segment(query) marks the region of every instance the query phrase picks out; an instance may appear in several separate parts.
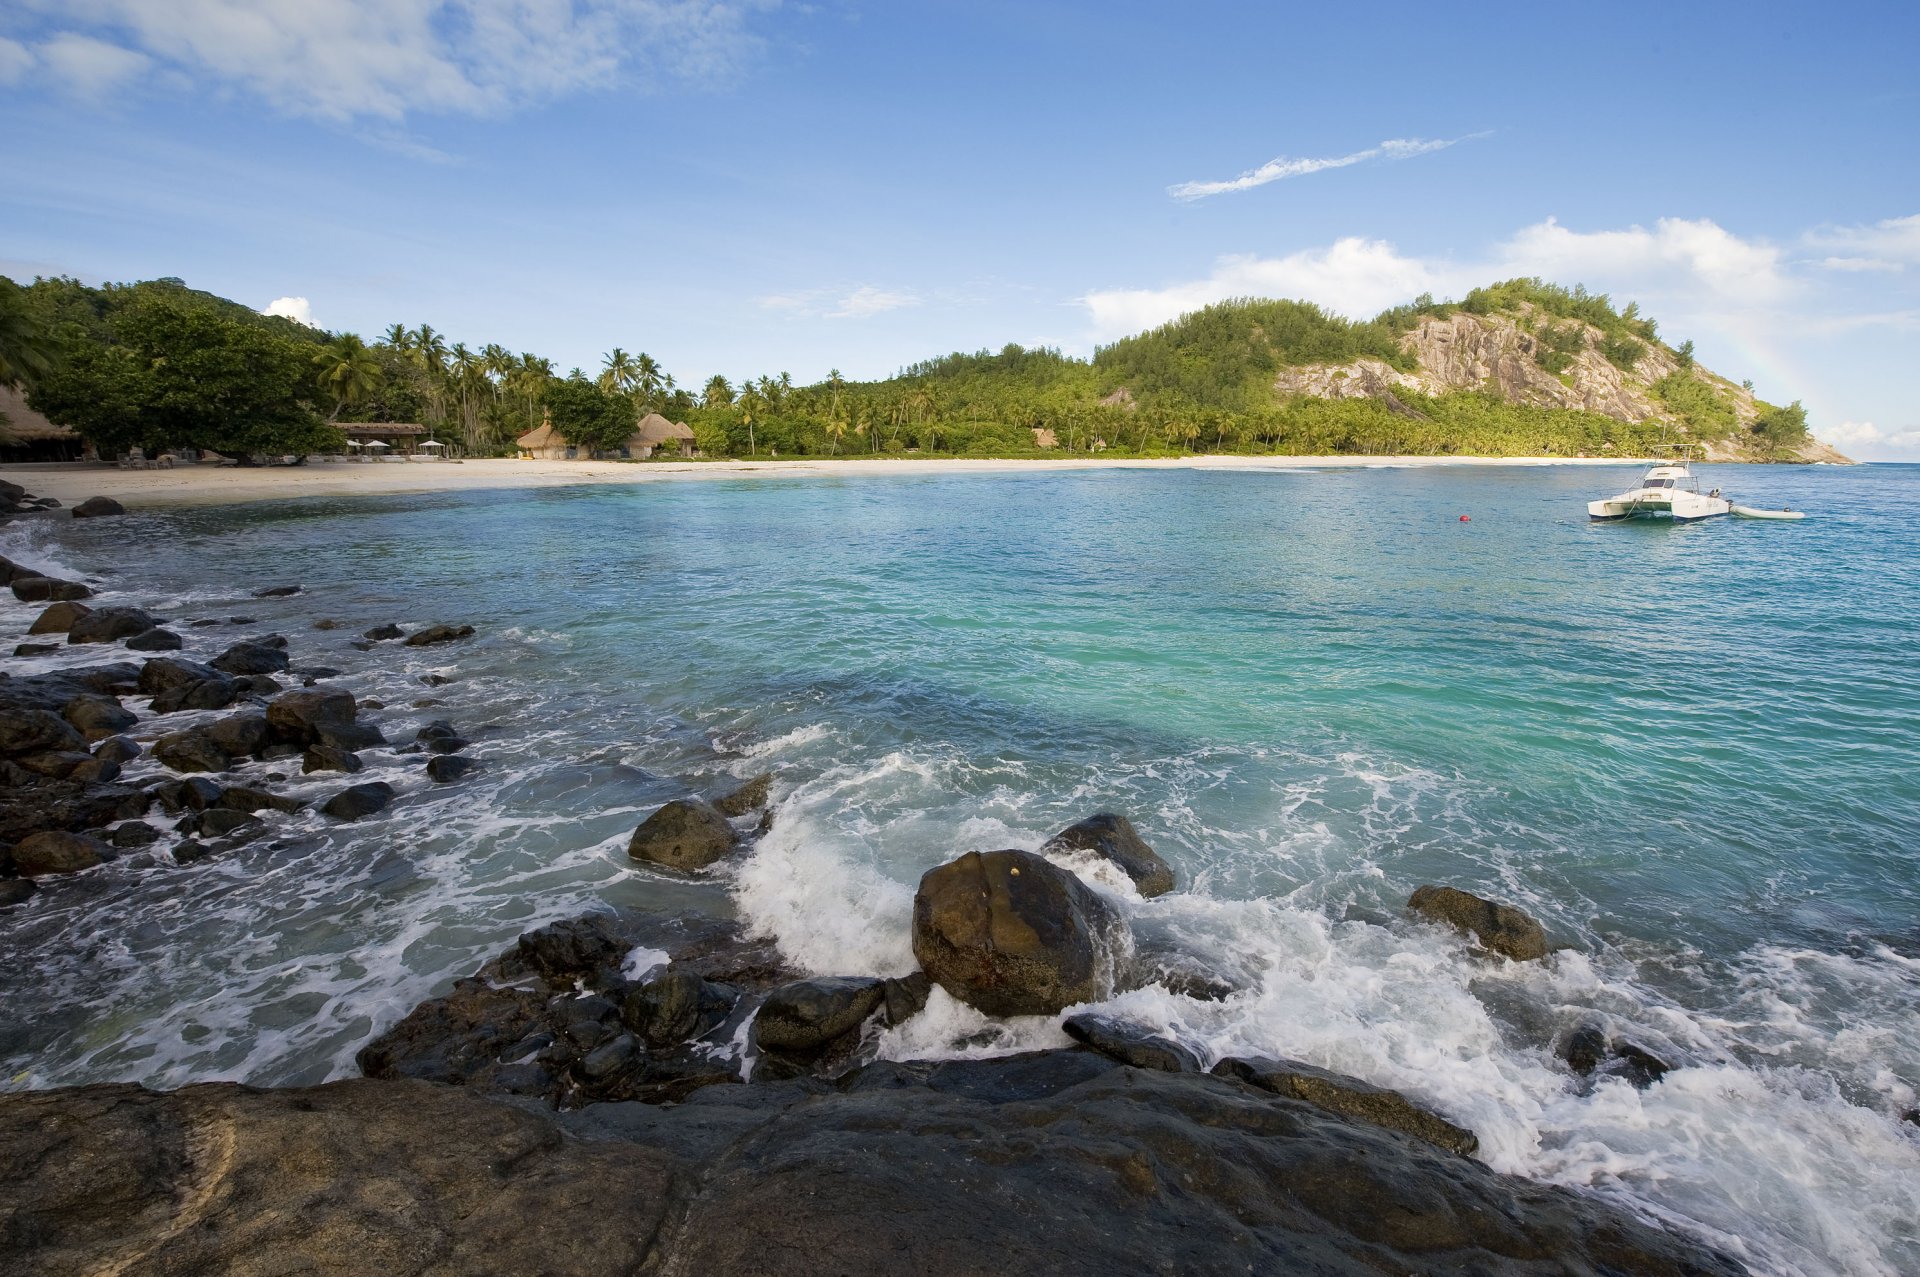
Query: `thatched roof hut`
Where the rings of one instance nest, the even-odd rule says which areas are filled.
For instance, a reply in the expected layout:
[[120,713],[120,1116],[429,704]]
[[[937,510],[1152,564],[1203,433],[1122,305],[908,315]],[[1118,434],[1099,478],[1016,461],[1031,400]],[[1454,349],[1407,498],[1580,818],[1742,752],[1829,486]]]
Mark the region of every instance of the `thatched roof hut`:
[[70,460],[78,459],[85,450],[84,439],[70,428],[55,424],[29,407],[23,394],[14,388],[0,384],[0,458],[11,462]]
[[694,449],[694,432],[687,424],[670,421],[658,413],[649,413],[639,422],[635,432],[626,443],[625,450],[629,458],[648,458],[659,448],[673,448],[683,456],[692,456]]
[[518,438],[515,443],[521,459],[560,460],[568,459],[574,453],[563,437],[556,431],[548,416],[540,426]]

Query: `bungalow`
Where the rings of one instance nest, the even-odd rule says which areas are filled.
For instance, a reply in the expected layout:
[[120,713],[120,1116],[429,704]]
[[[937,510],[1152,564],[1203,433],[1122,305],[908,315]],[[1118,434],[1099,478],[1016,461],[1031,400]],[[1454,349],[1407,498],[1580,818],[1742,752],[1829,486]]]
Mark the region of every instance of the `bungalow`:
[[17,389],[0,385],[0,462],[10,463],[78,460],[85,454],[87,446],[82,438],[68,427],[57,425],[28,406],[24,397]]
[[549,416],[535,429],[515,440],[519,458],[529,460],[560,460],[573,459],[577,453],[554,428]]
[[673,448],[682,458],[694,455],[694,432],[687,424],[670,421],[658,413],[649,413],[639,422],[635,432],[624,445],[624,453],[631,459],[645,459],[661,448]]

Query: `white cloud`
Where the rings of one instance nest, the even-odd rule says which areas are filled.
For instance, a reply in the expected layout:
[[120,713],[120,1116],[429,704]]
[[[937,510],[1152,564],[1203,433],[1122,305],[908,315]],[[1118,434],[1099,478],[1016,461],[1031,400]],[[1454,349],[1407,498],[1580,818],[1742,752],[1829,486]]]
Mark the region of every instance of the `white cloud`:
[[289,113],[340,121],[371,117],[397,121],[411,113],[486,114],[641,77],[715,78],[734,72],[761,44],[748,28],[748,11],[767,8],[777,0],[34,0],[70,41],[88,39],[77,30],[111,31],[149,55],[200,79],[246,91]]
[[1605,288],[1628,288],[1679,283],[1729,301],[1749,303],[1777,300],[1791,288],[1779,249],[1760,241],[1741,239],[1709,220],[1660,219],[1651,231],[1636,225],[1620,231],[1575,232],[1550,219],[1521,231],[1499,249],[1497,272],[1503,276],[1538,275],[1564,283],[1605,281]]
[[1278,157],[1233,179],[1210,181],[1189,181],[1170,186],[1167,192],[1177,200],[1189,202],[1221,194],[1247,190],[1281,180],[1354,165],[1377,159],[1401,160],[1446,149],[1467,138],[1442,139],[1391,139],[1364,150],[1333,158],[1298,158]]
[[1888,273],[1897,273],[1904,269],[1903,263],[1876,258],[1829,256],[1820,263],[1827,269],[1851,273],[1873,272]]
[[1898,269],[1901,264],[1920,264],[1920,213],[1910,216],[1882,220],[1870,225],[1848,226],[1823,226],[1807,233],[1805,242],[1815,248],[1837,251],[1842,255],[1828,258],[1824,264],[1840,270],[1871,270]]
[[52,74],[70,90],[88,97],[104,96],[149,68],[153,61],[144,54],[91,37],[68,32],[59,34],[37,46],[35,52]]
[[265,315],[285,317],[309,326],[316,326],[313,316],[309,299],[303,296],[289,296],[276,299],[260,312]]
[[908,291],[884,290],[867,284],[848,292],[830,289],[766,296],[757,300],[764,309],[788,312],[806,318],[833,319],[859,319],[921,304],[918,295]]
[[1818,438],[1838,448],[1869,459],[1884,458],[1920,452],[1920,428],[1886,430],[1871,422],[1845,421],[1831,426],[1816,428],[1815,433]]
[[14,40],[0,36],[0,85],[11,85],[19,82],[35,65],[36,59],[26,46]]

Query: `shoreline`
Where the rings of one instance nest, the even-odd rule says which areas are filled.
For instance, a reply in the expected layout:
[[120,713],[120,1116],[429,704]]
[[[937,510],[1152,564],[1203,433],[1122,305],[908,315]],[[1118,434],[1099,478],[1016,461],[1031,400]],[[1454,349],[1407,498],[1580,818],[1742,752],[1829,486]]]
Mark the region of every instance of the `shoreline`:
[[457,462],[355,462],[310,464],[296,467],[183,467],[171,470],[123,470],[108,464],[61,464],[0,467],[0,477],[70,505],[97,494],[137,507],[236,504],[264,500],[695,480],[945,474],[994,475],[1102,469],[1190,470],[1311,470],[1348,468],[1615,466],[1646,465],[1645,458],[1578,458],[1344,455],[1326,456],[1265,456],[1223,454],[1168,458],[953,459],[853,458],[647,462],[480,459]]

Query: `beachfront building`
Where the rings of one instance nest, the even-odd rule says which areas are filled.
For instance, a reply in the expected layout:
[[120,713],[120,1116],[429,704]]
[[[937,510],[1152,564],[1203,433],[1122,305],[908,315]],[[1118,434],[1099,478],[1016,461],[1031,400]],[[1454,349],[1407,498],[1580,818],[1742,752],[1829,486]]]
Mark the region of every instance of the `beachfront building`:
[[519,458],[527,460],[561,460],[572,459],[578,454],[555,429],[549,416],[535,429],[519,437],[516,442]]
[[25,397],[16,388],[0,385],[0,462],[12,463],[79,460],[88,452],[86,442],[70,428],[54,424],[41,414],[28,407]]
[[374,452],[389,451],[398,454],[410,454],[431,432],[428,426],[417,423],[375,422],[341,422],[335,423],[346,435],[350,443],[359,445],[359,451],[381,444],[385,448],[374,448]]
[[694,432],[686,423],[670,421],[658,413],[649,413],[639,422],[635,432],[624,445],[625,455],[632,459],[645,459],[662,449],[674,451],[681,457],[691,457],[694,453]]

